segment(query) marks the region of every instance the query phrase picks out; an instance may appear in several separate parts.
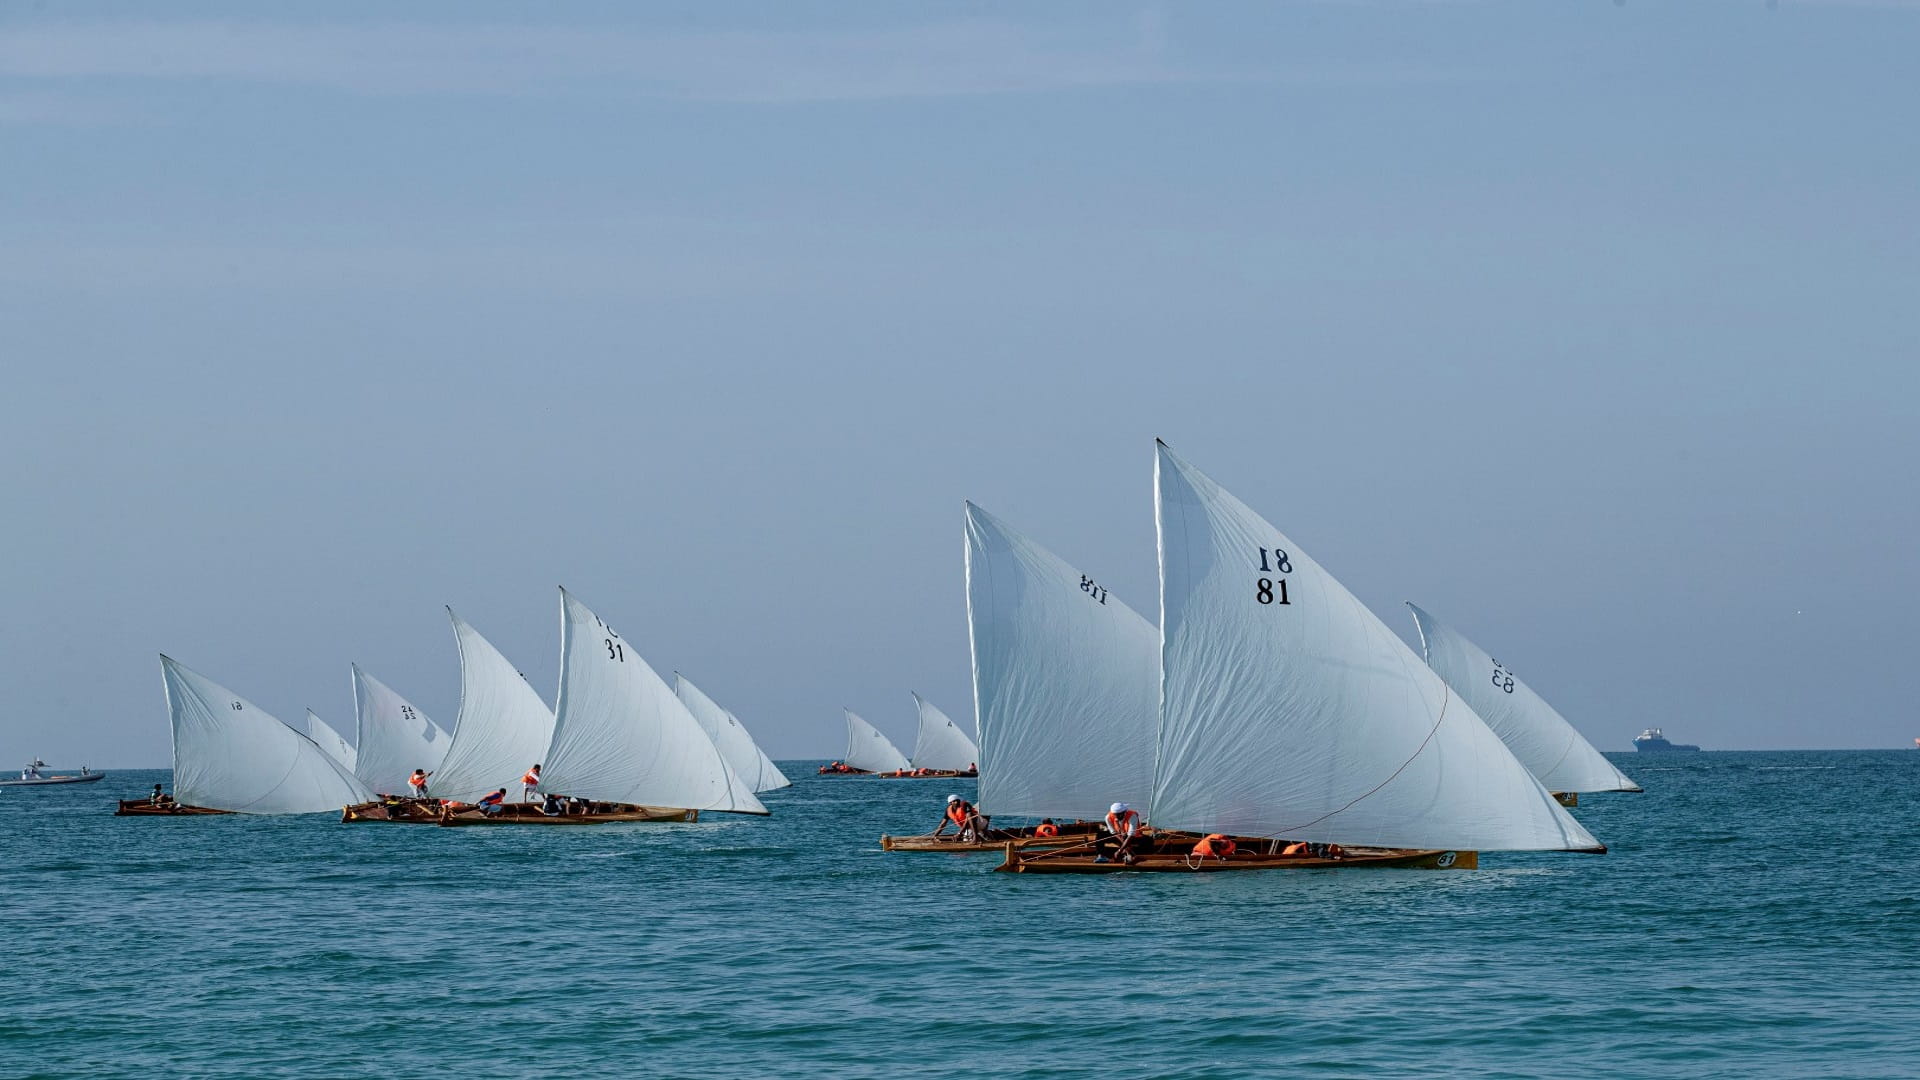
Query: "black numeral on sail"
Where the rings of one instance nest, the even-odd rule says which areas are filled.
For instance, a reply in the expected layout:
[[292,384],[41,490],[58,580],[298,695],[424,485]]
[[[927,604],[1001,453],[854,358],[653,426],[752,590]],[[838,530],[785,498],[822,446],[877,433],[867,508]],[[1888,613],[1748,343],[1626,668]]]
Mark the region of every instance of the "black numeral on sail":
[[624,654],[623,643],[610,638],[604,640],[608,653],[609,658],[620,662],[624,662]]
[[1099,586],[1086,576],[1082,574],[1080,586],[1081,590],[1099,603],[1104,605],[1107,597],[1107,590]]
[[1497,660],[1493,660],[1492,684],[1509,694],[1514,693],[1515,681],[1511,673],[1505,670]]
[[231,708],[236,711],[243,711],[243,707],[242,703],[238,701],[234,701],[231,705]]
[[416,718],[415,710],[409,705],[404,704],[400,706],[400,712],[404,719],[411,720]]
[[[1256,600],[1263,605],[1290,605],[1287,578],[1260,577],[1257,581]],[[1264,574],[1289,574],[1293,569],[1287,552],[1278,548],[1270,549],[1259,547],[1259,570]]]

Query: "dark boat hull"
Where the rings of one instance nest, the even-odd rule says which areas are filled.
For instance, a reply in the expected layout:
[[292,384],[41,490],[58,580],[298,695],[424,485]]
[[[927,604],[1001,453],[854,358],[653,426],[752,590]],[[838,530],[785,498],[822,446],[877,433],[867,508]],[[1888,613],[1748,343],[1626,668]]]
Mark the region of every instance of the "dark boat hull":
[[1264,838],[1237,838],[1240,850],[1225,858],[1196,856],[1190,853],[1196,837],[1180,836],[1155,841],[1127,862],[1105,860],[1088,844],[1043,851],[1024,851],[1014,844],[1005,845],[1005,859],[997,872],[1102,874],[1148,872],[1207,873],[1256,870],[1356,868],[1403,869],[1477,869],[1477,851],[1459,851],[1361,848],[1348,849],[1337,857],[1273,854],[1274,842]]
[[435,823],[443,827],[488,826],[555,826],[658,822],[697,822],[698,810],[640,806],[625,804],[593,804],[592,812],[581,814],[546,815],[536,805],[527,803],[504,804],[499,813],[487,814],[474,807],[443,815]]
[[212,808],[178,804],[172,802],[156,805],[147,800],[120,800],[113,816],[169,817],[178,816],[213,815],[226,815],[234,812]]
[[1061,833],[1054,837],[1037,837],[1032,826],[1015,829],[991,829],[987,839],[979,841],[961,841],[957,834],[904,836],[881,835],[882,850],[895,851],[964,853],[971,852],[1004,851],[1009,843],[1023,850],[1037,850],[1087,844],[1095,838],[1096,828],[1092,823],[1073,826],[1061,826]]

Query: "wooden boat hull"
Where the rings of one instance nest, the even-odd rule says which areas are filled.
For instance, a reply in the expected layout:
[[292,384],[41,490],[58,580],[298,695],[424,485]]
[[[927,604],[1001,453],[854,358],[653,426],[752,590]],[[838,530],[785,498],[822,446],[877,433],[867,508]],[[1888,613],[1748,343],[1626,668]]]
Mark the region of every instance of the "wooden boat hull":
[[876,774],[865,770],[851,769],[832,769],[824,766],[817,769],[818,775],[829,776],[872,776]]
[[[1226,858],[1191,856],[1192,837],[1160,842],[1130,862],[1097,861],[1096,851],[1087,846],[1040,851],[1024,851],[1012,844],[1004,845],[1005,859],[997,872],[1032,873],[1083,873],[1159,872],[1202,873],[1249,870],[1357,868],[1400,869],[1477,869],[1477,851],[1457,851],[1354,848],[1337,858],[1306,855],[1288,856],[1244,849]],[[1271,847],[1271,841],[1256,839],[1239,841],[1242,847]]]
[[30,779],[16,779],[0,780],[0,787],[44,786],[66,784],[89,783],[105,779],[107,773],[89,773],[81,775],[60,775]]
[[436,824],[446,827],[523,825],[528,826],[558,826],[648,822],[694,822],[698,820],[698,810],[615,804],[594,804],[593,812],[582,814],[545,815],[534,803],[504,804],[500,814],[487,814],[473,807],[439,817]]
[[434,825],[439,823],[443,811],[438,800],[395,797],[343,807],[341,822],[346,823],[374,822]]
[[1094,826],[1089,825],[1081,827],[1063,827],[1060,835],[1053,837],[1035,837],[1032,827],[1008,830],[990,829],[988,839],[977,841],[961,841],[956,834],[904,836],[881,835],[880,840],[883,850],[891,851],[959,853],[1004,851],[1010,844],[1019,849],[1032,851],[1087,844],[1095,837]]
[[1561,806],[1571,808],[1579,806],[1578,792],[1552,792],[1553,796]]
[[149,800],[120,800],[113,816],[141,816],[160,817],[206,815],[226,815],[234,812],[218,809],[173,803],[154,805]]
[[881,779],[925,780],[934,779],[977,779],[978,775],[977,771],[937,770],[919,774],[888,772],[869,774]]

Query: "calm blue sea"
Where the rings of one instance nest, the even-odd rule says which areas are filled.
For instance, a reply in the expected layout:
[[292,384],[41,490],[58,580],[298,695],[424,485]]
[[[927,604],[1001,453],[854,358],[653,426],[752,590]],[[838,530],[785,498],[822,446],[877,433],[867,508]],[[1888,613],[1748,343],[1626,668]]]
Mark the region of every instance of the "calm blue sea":
[[129,771],[83,787],[0,790],[0,1075],[297,1076],[1180,1076],[1920,1076],[1919,751],[1619,755],[1646,794],[1590,797],[1575,813],[1613,849],[1608,856],[1486,854],[1478,872],[1348,871],[1075,879],[990,874],[997,857],[881,853],[878,833],[925,831],[955,783],[816,778],[810,762],[787,765],[797,785],[766,797],[774,818],[570,829],[461,829],[339,824],[325,817],[146,820],[109,817],[114,798],[139,796],[166,773]]

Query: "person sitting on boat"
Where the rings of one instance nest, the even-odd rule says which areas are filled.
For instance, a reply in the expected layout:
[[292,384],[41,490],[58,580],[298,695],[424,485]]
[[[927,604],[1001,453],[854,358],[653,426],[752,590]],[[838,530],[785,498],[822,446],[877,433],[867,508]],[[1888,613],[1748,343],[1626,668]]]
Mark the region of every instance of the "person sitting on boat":
[[503,787],[481,798],[477,804],[482,812],[490,816],[501,813],[505,801],[506,789]]
[[427,780],[431,773],[423,769],[416,768],[409,777],[408,782],[412,796],[416,798],[423,798],[428,797]]
[[565,801],[558,795],[550,793],[544,795],[541,804],[541,813],[547,817],[562,816],[566,811]]
[[1046,818],[1035,828],[1034,833],[1035,838],[1056,838],[1059,834],[1059,830],[1051,818]]
[[160,783],[156,783],[153,788],[149,801],[152,806],[161,806],[166,804],[172,800],[164,793],[163,785]]
[[948,797],[942,820],[933,833],[936,837],[942,834],[949,824],[953,825],[956,829],[958,839],[964,842],[978,841],[983,823],[974,807],[956,794]]
[[540,765],[535,763],[521,779],[523,787],[523,801],[532,802],[540,787]]
[[1193,846],[1192,855],[1203,858],[1219,858],[1223,860],[1234,853],[1237,848],[1236,843],[1225,834],[1213,833],[1205,836]]

